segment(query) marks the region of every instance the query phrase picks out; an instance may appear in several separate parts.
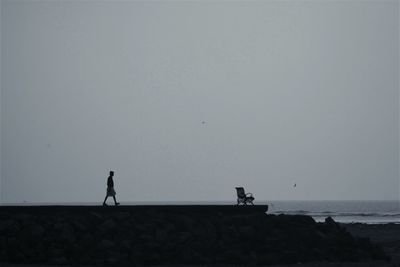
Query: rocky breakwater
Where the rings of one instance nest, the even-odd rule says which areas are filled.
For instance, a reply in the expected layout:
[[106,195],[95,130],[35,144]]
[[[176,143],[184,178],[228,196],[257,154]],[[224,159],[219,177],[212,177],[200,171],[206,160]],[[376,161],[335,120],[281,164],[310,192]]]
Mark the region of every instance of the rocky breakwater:
[[0,208],[0,262],[57,264],[112,265],[193,264],[275,264],[320,261],[340,262],[380,260],[387,258],[381,249],[370,243],[369,239],[354,237],[329,217],[325,223],[317,223],[309,216],[270,215],[264,214],[268,206],[249,206],[245,207],[225,206],[161,206],[75,207],[58,206],[38,207],[4,207]]

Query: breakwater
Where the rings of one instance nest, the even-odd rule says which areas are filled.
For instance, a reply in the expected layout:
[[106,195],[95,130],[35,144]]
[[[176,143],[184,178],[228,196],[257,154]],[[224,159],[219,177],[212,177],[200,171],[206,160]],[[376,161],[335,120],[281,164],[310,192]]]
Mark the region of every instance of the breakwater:
[[366,238],[358,238],[353,236],[342,227],[329,218],[323,223],[316,223],[310,216],[292,215],[266,215],[267,206],[161,206],[107,206],[4,206],[0,207],[0,262],[60,264],[109,265],[197,264],[275,264],[320,261],[358,261],[381,260],[387,258],[381,249],[373,244]]

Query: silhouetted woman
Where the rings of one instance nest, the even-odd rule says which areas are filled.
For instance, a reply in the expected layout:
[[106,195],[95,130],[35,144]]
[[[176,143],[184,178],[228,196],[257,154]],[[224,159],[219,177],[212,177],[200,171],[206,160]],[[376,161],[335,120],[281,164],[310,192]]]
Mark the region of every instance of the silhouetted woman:
[[107,190],[105,200],[104,198],[103,206],[107,206],[106,201],[109,196],[112,196],[114,200],[116,206],[120,204],[120,203],[117,202],[115,197],[116,193],[114,189],[114,182],[113,180],[114,172],[112,171],[111,170],[108,178],[107,181]]

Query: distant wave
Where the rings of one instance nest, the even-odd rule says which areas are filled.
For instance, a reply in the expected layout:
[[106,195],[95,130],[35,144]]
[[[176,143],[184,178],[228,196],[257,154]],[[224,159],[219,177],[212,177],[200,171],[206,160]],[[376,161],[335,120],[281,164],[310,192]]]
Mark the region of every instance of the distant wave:
[[391,223],[400,224],[400,212],[340,212],[324,211],[320,212],[301,210],[295,210],[293,211],[276,211],[269,213],[279,215],[279,214],[296,215],[307,215],[312,217],[318,222],[323,222],[326,217],[332,217],[335,221],[345,223],[354,223],[379,224],[384,224]]
[[295,210],[293,211],[274,211],[269,213],[274,214],[281,214],[298,215],[303,215],[311,213],[309,212],[311,211],[301,210]]
[[310,212],[309,214],[312,216],[324,216],[328,215],[346,217],[352,217],[356,216],[363,217],[399,217],[400,215],[400,213],[389,213],[385,212],[381,213],[376,213],[354,212],[326,212],[320,213]]
[[301,210],[297,210],[295,211],[274,211],[270,213],[273,214],[282,214],[297,215],[301,215],[322,216],[332,216],[330,215],[337,216],[374,216],[393,217],[400,216],[400,213],[396,212],[381,212],[383,213],[375,212],[371,213],[367,212],[340,212],[324,211],[320,212]]
[[335,221],[345,223],[355,223],[380,224],[384,224],[391,223],[400,224],[400,201],[318,201],[310,201],[306,202],[298,201],[294,201],[280,202],[276,201],[273,206],[271,203],[269,214],[307,215],[313,217],[316,222],[323,222],[326,217],[332,217]]

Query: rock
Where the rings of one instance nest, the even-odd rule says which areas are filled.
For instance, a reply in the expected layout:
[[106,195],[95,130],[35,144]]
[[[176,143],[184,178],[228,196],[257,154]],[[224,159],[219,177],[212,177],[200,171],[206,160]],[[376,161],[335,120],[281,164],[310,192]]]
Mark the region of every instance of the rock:
[[75,229],[81,232],[85,232],[87,230],[87,226],[81,222],[77,220],[74,220],[73,222],[72,220],[72,224]]
[[80,242],[80,244],[84,247],[88,247],[93,246],[93,245],[95,242],[95,240],[92,234],[90,233],[85,233]]
[[171,223],[166,223],[165,226],[165,231],[169,232],[167,233],[175,232],[176,228],[175,230],[175,225]]
[[154,240],[154,237],[151,235],[147,234],[143,233],[145,234],[141,234],[139,237],[140,240],[145,242],[149,242]]
[[66,265],[68,262],[66,258],[64,257],[56,257],[58,258],[54,258],[50,259],[50,263],[52,264],[61,265]]
[[316,232],[317,237],[320,239],[326,239],[327,237],[327,235],[321,231],[317,229]]
[[15,215],[14,214],[14,218],[23,222],[29,221],[32,217],[32,215],[24,213],[19,213]]
[[64,225],[64,223],[60,222],[56,222],[53,226],[55,230],[61,231],[63,229]]
[[184,228],[188,230],[194,229],[193,228],[195,223],[195,219],[194,221],[190,216],[183,215],[181,218],[181,219],[183,223]]
[[116,219],[121,221],[124,220],[128,219],[130,217],[130,213],[128,212],[118,212],[114,214],[114,216]]
[[143,257],[144,253],[141,245],[137,244],[133,246],[129,256],[130,261],[134,263],[139,263],[143,262]]
[[331,230],[332,230],[336,231],[340,229],[340,226],[334,221],[332,217],[331,218],[330,216],[325,219],[325,225]]
[[178,242],[183,243],[187,242],[192,236],[193,235],[189,232],[179,232],[178,235]]
[[18,239],[19,243],[30,244],[31,244],[33,240],[30,229],[27,227],[26,227],[21,230],[18,235]]
[[160,260],[161,258],[159,253],[155,251],[149,251],[145,257],[144,256],[143,260],[146,265],[151,264],[156,264],[161,262]]
[[[27,226],[19,232],[17,236],[18,236],[19,243],[23,245],[36,246],[40,244],[43,241],[42,238],[45,231],[44,228],[38,225],[31,225]],[[25,256],[28,253],[24,253]]]
[[256,231],[255,230],[252,226],[241,226],[243,227],[239,227],[238,230],[239,234],[247,238],[253,237],[254,236]]
[[134,227],[136,232],[141,233],[146,232],[147,229],[145,225],[138,223],[136,224],[134,224],[133,227]]
[[8,230],[4,232],[2,232],[6,235],[16,235],[20,230],[21,232],[21,227],[20,223],[16,222],[14,223],[6,229]]
[[48,249],[47,253],[47,257],[50,259],[56,259],[65,258],[65,255],[66,253],[64,249],[60,248],[59,248],[52,247]]
[[112,257],[108,257],[105,262],[106,262],[107,265],[115,265],[119,262],[118,258]]
[[182,262],[183,263],[193,263],[194,253],[194,251],[189,248],[185,247],[180,250],[180,255],[179,255]]
[[17,262],[21,262],[23,263],[27,261],[26,257],[24,255],[21,251],[17,251],[11,250],[12,251],[7,251],[9,252],[7,256],[7,257],[12,260],[10,261]]
[[143,258],[148,258],[150,253],[157,252],[157,253],[162,249],[162,245],[155,241],[149,241],[142,244],[142,248]]
[[157,229],[156,232],[155,238],[158,242],[162,242],[166,241],[166,240],[168,236],[167,232],[166,231],[161,229]]
[[8,258],[7,253],[5,249],[0,249],[0,262],[7,262],[8,260]]
[[30,230],[31,230],[31,233],[34,240],[38,240],[42,238],[45,232],[45,230],[42,226],[38,225],[33,225],[35,226],[32,226]]
[[84,264],[86,265],[90,263],[91,259],[92,258],[88,255],[90,254],[84,253],[82,254],[81,254],[79,258],[79,262]]
[[207,222],[204,224],[206,229],[206,234],[209,239],[215,239],[217,236],[217,230],[214,224],[210,223],[211,222]]
[[99,248],[104,249],[106,250],[111,248],[115,246],[114,242],[111,241],[106,239],[103,239],[99,244]]
[[98,227],[101,232],[105,232],[115,229],[117,225],[113,219],[109,219],[103,223],[98,226],[100,227]]
[[7,238],[4,236],[0,236],[0,251],[2,251],[6,246],[7,242]]
[[8,228],[12,226],[14,223],[14,221],[10,219],[4,221],[0,221],[0,232],[2,232],[8,230]]
[[129,231],[132,230],[131,227],[132,225],[130,221],[128,220],[122,220],[124,221],[120,221],[119,224],[119,228],[122,229],[129,229]]
[[20,240],[19,241],[16,237],[12,236],[14,237],[9,237],[7,240],[7,246],[6,244],[7,249],[17,249],[18,245]]
[[296,215],[292,217],[291,218],[291,223],[294,224],[303,225],[308,227],[312,226],[316,223],[314,219],[310,216],[300,215]]
[[120,245],[122,249],[127,251],[131,249],[132,242],[129,240],[122,240],[120,244]]
[[78,243],[79,244],[73,244],[70,248],[68,252],[69,252],[68,254],[73,258],[77,259],[81,257],[79,256],[82,255],[85,251],[86,250],[82,245]]
[[95,218],[98,219],[103,219],[103,215],[97,212],[90,212],[90,215]]
[[72,244],[73,243],[76,241],[75,233],[73,228],[68,224],[64,224],[61,235],[62,240],[66,241],[67,242]]

